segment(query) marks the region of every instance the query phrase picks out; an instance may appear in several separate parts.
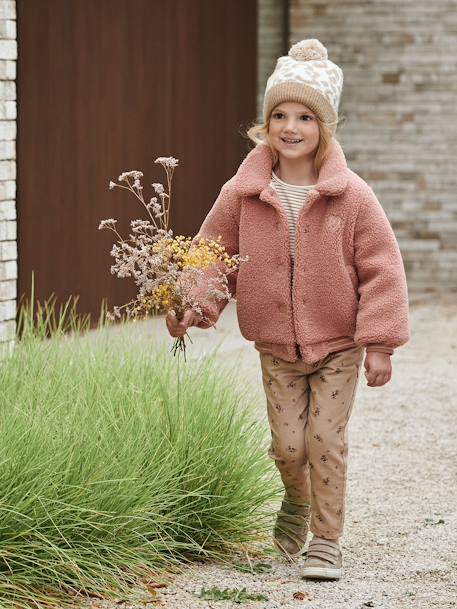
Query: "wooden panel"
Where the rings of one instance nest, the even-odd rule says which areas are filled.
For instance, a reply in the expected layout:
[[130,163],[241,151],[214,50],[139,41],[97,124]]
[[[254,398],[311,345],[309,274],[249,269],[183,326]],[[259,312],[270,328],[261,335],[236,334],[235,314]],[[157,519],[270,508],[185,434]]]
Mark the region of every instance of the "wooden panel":
[[18,26],[18,189],[17,193],[19,262],[18,296],[30,293],[31,273],[35,271],[36,297],[42,301],[54,292],[61,303],[71,295],[80,295],[79,310],[98,317],[102,298],[107,298],[109,306],[126,302],[136,293],[131,279],[121,280],[110,274],[112,233],[97,230],[101,218],[117,217],[120,230],[126,235],[131,218],[146,217],[139,202],[125,190],[108,190],[109,181],[125,170],[143,170],[145,198],[152,195],[150,183],[165,180],[164,170],[153,162],[157,156],[176,156],[181,163],[174,174],[172,228],[175,233],[195,234],[223,184],[234,172],[249,146],[237,131],[255,117],[256,89],[256,0],[213,1],[209,0],[169,0],[165,2],[146,0],[43,0],[17,0]]

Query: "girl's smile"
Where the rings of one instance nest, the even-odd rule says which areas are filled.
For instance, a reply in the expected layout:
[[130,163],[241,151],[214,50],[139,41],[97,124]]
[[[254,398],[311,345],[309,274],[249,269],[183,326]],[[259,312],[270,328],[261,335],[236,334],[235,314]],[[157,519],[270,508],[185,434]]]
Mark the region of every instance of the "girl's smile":
[[287,146],[295,146],[304,141],[301,139],[282,138],[281,139],[285,144]]

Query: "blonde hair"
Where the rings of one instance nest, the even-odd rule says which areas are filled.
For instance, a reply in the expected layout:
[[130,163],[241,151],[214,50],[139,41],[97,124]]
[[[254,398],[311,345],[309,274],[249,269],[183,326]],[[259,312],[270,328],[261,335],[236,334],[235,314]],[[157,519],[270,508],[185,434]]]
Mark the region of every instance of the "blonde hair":
[[[319,130],[319,144],[314,159],[314,165],[315,173],[319,175],[320,170],[325,159],[330,149],[333,136],[332,127],[334,123],[326,123],[316,116],[315,118],[318,124]],[[277,163],[279,158],[279,154],[270,141],[268,135],[270,119],[273,113],[274,108],[266,122],[258,123],[254,122],[246,131],[244,135],[257,145],[264,143],[268,144],[271,150],[273,157],[273,168]],[[342,120],[338,117],[337,124]]]

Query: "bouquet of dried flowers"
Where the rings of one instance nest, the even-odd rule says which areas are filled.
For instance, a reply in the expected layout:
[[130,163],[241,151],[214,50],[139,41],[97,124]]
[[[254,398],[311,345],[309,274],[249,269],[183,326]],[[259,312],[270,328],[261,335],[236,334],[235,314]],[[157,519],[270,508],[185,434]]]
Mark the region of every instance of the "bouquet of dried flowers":
[[[215,240],[203,239],[198,233],[194,239],[180,235],[173,237],[173,231],[168,228],[171,202],[171,190],[173,173],[179,162],[173,157],[159,157],[154,162],[161,164],[166,173],[168,193],[160,182],[151,184],[156,195],[145,203],[141,181],[143,173],[139,171],[124,172],[118,178],[120,184],[110,181],[109,188],[124,188],[133,193],[145,208],[149,216],[147,220],[137,219],[131,221],[131,233],[126,240],[117,232],[115,218],[100,221],[99,229],[110,229],[118,236],[118,242],[112,245],[111,254],[115,259],[110,272],[121,278],[132,277],[139,289],[135,298],[125,305],[113,307],[113,313],[107,312],[108,319],[121,318],[121,309],[125,308],[126,316],[134,320],[138,318],[145,319],[151,314],[166,313],[173,308],[179,321],[187,308],[191,308],[201,315],[204,322],[213,325],[202,309],[203,303],[195,298],[197,292],[201,301],[201,288],[203,281],[205,286],[204,297],[206,301],[228,300],[232,297],[227,285],[227,276],[237,270],[241,261],[248,261],[248,256],[242,257],[238,254],[230,256],[220,243],[221,235]],[[177,337],[172,346],[173,355],[182,350],[185,359],[185,337]],[[216,269],[217,277],[204,280],[209,267]]]

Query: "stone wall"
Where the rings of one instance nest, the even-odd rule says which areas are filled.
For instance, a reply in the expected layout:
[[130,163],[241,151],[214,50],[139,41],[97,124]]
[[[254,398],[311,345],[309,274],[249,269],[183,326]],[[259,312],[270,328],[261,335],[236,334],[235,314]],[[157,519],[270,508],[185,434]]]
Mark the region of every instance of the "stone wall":
[[16,38],[16,10],[15,1],[9,0],[0,0],[0,356],[11,352],[13,347],[16,328],[17,260],[16,221],[16,86],[15,80],[16,76],[17,43]]
[[443,0],[373,0],[369,2],[349,0],[290,0],[290,45],[304,38],[319,38],[328,49],[329,59],[340,65],[344,72],[344,86],[339,112],[346,118],[336,133],[347,156],[349,166],[369,183],[377,195],[387,214],[396,234],[405,264],[411,301],[434,299],[441,295],[457,302],[457,176],[456,165],[457,143],[457,87],[455,50],[457,26],[457,1]]

